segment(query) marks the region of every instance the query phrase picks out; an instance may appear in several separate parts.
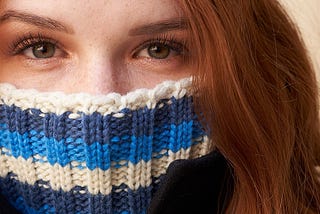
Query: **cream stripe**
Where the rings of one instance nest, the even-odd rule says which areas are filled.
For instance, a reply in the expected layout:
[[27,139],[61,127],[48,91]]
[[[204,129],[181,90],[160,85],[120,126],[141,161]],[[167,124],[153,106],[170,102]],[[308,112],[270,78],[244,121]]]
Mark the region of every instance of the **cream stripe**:
[[67,94],[60,92],[39,92],[33,89],[18,89],[14,86],[9,84],[0,84],[0,104],[14,105],[24,110],[31,108],[35,108],[39,109],[44,113],[55,113],[60,115],[68,111],[73,112],[70,117],[75,118],[79,117],[78,112],[82,112],[86,114],[91,114],[94,112],[98,112],[104,115],[119,111],[124,108],[128,108],[134,110],[146,106],[151,109],[155,107],[159,100],[169,98],[173,96],[178,99],[186,95],[190,95],[191,83],[191,78],[187,78],[177,81],[166,81],[157,85],[154,89],[138,89],[125,95],[123,95],[116,93],[110,93],[106,95],[95,95],[95,96],[83,93],[73,94]]
[[[17,175],[17,179],[21,182],[25,182],[32,185],[38,180],[43,180],[49,182],[53,190],[59,190],[60,188],[64,191],[69,191],[76,186],[88,187],[88,191],[92,194],[98,194],[99,192],[106,195],[111,193],[112,186],[118,186],[124,183],[129,186],[129,189],[136,190],[140,187],[148,187],[151,183],[151,177],[158,177],[162,174],[164,174],[171,161],[178,159],[195,158],[209,153],[210,142],[207,140],[204,142],[196,145],[186,150],[183,149],[176,153],[169,153],[169,157],[166,156],[159,159],[153,159],[148,162],[141,161],[135,165],[131,163],[120,168],[114,168],[104,171],[100,169],[93,170],[74,168],[70,168],[70,165],[63,167],[57,164],[53,165],[53,166],[48,163],[33,162],[32,157],[26,160],[21,157],[17,158],[17,159],[11,156],[3,155],[0,156],[0,176],[4,177],[11,172]],[[72,162],[72,165],[79,165],[79,163]]]

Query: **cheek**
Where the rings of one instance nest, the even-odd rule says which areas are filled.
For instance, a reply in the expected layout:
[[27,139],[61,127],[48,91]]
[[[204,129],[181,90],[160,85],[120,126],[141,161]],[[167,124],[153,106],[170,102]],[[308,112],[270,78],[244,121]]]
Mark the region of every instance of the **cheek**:
[[178,80],[187,77],[191,75],[191,69],[187,67],[181,68],[178,70],[156,71],[154,69],[143,69],[132,66],[129,66],[125,68],[118,68],[115,72],[109,73],[107,72],[103,73],[91,70],[90,73],[86,70],[76,65],[71,65],[61,70],[46,72],[36,72],[28,71],[14,64],[8,64],[4,63],[0,60],[1,67],[0,70],[0,83],[9,83],[14,85],[19,88],[32,88],[41,91],[62,91],[68,93],[78,93],[83,92],[93,94],[104,94],[112,92],[116,92],[121,94],[125,94],[136,89],[143,88],[153,88],[158,84],[167,80]]
[[25,68],[23,67],[18,63],[14,63],[10,60],[9,59],[4,57],[0,57],[0,82],[3,83],[8,83],[16,85],[21,85],[28,84],[30,78],[31,77],[27,78],[28,76],[24,71]]
[[169,80],[178,80],[191,76],[192,72],[193,69],[189,66],[188,65],[180,66],[174,67],[176,66],[167,66],[169,67],[164,66],[156,67],[158,66],[153,66],[147,65],[149,66],[129,66],[128,71],[130,82],[132,86],[132,89],[145,88],[152,88],[158,84],[164,81]]
[[[35,89],[41,91],[55,91],[53,90],[63,91],[63,85],[69,84],[64,82],[67,73],[70,73],[71,70],[76,70],[76,68],[65,63],[60,63],[62,64],[56,62],[52,63],[37,63],[33,61],[28,61],[22,56],[18,55],[16,56],[12,56],[0,53],[0,83],[9,83],[14,85],[18,88],[30,88]],[[53,64],[60,64],[54,67],[51,65]],[[56,87],[57,84],[60,87]],[[50,69],[46,68],[50,67]]]
[[0,82],[3,83],[9,83],[14,85],[19,88],[33,88],[42,91],[48,91],[45,89],[50,89],[50,83],[54,83],[57,75],[48,74],[44,74],[33,72],[26,70],[26,68],[14,63],[4,63],[0,60],[1,67],[0,70]]
[[190,77],[193,73],[194,69],[188,61],[181,56],[173,57],[167,59],[161,60],[149,58],[141,58],[129,60],[129,62],[124,73],[128,73],[129,79],[130,79],[134,89],[141,88],[152,88],[158,84],[164,81],[169,80],[179,80],[183,78]]

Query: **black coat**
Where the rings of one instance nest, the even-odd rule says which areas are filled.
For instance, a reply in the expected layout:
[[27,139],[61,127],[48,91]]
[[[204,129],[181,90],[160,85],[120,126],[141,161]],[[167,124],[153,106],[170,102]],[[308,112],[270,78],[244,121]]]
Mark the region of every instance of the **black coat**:
[[[207,214],[224,213],[229,201],[231,195],[233,191],[233,186],[232,171],[224,157],[219,152],[213,152],[198,159],[188,160],[177,160],[170,164],[166,175],[161,182],[159,190],[155,193],[147,213],[151,214]],[[19,213],[7,203],[4,197],[0,196],[0,214],[12,214]]]

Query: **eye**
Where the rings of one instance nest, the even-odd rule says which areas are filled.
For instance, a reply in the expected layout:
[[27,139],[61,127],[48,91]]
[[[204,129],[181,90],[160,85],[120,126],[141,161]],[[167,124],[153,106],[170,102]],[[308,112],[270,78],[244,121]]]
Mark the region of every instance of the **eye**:
[[168,45],[160,44],[156,44],[149,46],[147,49],[148,55],[153,58],[158,59],[164,59],[168,57],[170,55],[171,51],[170,47],[166,46]]
[[183,43],[172,39],[171,40],[165,39],[158,39],[154,40],[148,41],[144,44],[140,46],[142,47],[140,48],[135,52],[134,57],[137,58],[141,57],[154,59],[159,60],[169,59],[169,58],[185,54],[185,49]]
[[37,34],[33,34],[29,33],[31,34],[21,35],[23,36],[18,36],[17,39],[10,44],[9,45],[10,54],[15,55],[21,55],[27,58],[37,60],[44,60],[52,58],[60,57],[64,57],[68,55],[66,53],[64,50],[63,45],[61,45],[61,43],[54,39],[50,37],[45,36],[39,33]]
[[38,59],[44,59],[53,57],[56,53],[56,45],[49,42],[39,42],[41,43],[37,43],[24,50],[23,53],[27,56],[31,58]]

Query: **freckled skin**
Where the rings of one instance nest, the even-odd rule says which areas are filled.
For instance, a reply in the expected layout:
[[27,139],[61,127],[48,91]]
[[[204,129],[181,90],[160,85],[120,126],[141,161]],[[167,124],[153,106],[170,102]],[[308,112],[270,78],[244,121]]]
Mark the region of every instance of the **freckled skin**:
[[[134,0],[107,0],[94,0],[82,1],[74,0],[62,1],[48,0],[44,1],[36,0],[4,0],[0,6],[0,16],[7,11],[12,10],[52,19],[71,29],[72,33],[68,33],[41,27],[12,18],[0,24],[0,40],[4,42],[0,44],[0,82],[10,83],[20,88],[34,88],[41,91],[63,91],[67,93],[87,92],[93,94],[103,94],[111,92],[117,92],[123,94],[138,88],[151,88],[164,80],[177,80],[189,76],[193,69],[183,58],[181,53],[176,49],[171,47],[171,43],[182,44],[188,39],[185,29],[171,30],[160,33],[147,33],[143,35],[130,35],[130,30],[145,25],[180,18],[182,14],[176,1],[168,0]],[[56,45],[54,56],[44,59],[34,58],[33,45],[17,54],[12,54],[13,43],[20,39],[33,34],[33,40],[39,39],[37,35],[41,34],[41,39],[47,39]],[[148,49],[158,41],[166,41],[158,56],[149,54]],[[170,49],[170,53],[166,55],[166,48]],[[153,44],[144,45],[152,40]]]

